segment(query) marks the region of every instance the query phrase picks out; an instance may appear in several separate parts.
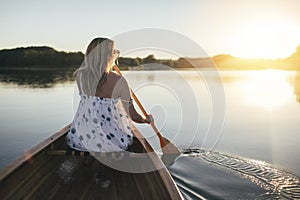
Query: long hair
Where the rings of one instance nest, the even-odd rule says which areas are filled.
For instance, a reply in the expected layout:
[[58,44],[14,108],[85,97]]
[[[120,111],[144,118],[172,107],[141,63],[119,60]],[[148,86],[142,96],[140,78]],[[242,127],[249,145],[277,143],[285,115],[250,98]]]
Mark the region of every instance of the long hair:
[[111,66],[110,60],[113,56],[112,54],[114,43],[113,41],[107,38],[94,38],[90,43],[87,48],[82,65],[73,73],[76,77],[77,83],[80,89],[82,85],[82,93],[89,96],[94,96],[96,92],[97,86],[101,86],[105,81],[109,72]]

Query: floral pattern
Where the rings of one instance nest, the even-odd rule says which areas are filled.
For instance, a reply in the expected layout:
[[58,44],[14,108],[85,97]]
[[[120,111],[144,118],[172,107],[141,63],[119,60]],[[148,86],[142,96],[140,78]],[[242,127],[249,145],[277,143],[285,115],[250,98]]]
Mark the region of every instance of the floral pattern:
[[67,144],[72,148],[81,151],[106,152],[119,151],[125,151],[132,143],[133,138],[132,131],[132,121],[128,116],[123,106],[121,98],[104,98],[93,96],[89,96],[82,94],[80,96],[81,100],[80,101],[69,131],[67,135]]

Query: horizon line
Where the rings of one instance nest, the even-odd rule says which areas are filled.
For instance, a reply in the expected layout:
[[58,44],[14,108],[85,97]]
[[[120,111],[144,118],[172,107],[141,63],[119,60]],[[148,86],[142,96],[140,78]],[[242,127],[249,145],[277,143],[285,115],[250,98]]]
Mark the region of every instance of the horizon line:
[[[221,53],[212,55],[208,55],[205,57],[200,57],[202,56],[196,57],[190,57],[186,56],[182,57],[178,57],[178,59],[180,58],[199,59],[209,58],[213,58],[217,56],[230,56],[234,58],[243,59],[247,59],[254,60],[252,59],[267,60],[276,60],[289,58],[295,51],[291,53],[290,56],[286,57],[271,58],[263,57],[241,57],[235,56],[231,54],[227,53]],[[5,50],[11,50],[21,48],[40,47],[48,47],[53,49],[59,52],[74,53],[81,53],[84,55],[85,53],[81,51],[71,50],[65,50],[57,49],[51,46],[43,45],[29,45],[27,46],[20,46],[16,47],[4,48],[0,49],[0,51]],[[148,56],[153,55],[155,59],[160,59],[173,60],[173,58],[167,57],[156,57],[155,54],[148,54],[148,55],[144,57],[145,58]],[[143,57],[138,56],[134,57],[128,57],[124,56],[123,58],[141,58]],[[121,55],[120,57],[122,57]],[[300,44],[299,45],[300,47]]]

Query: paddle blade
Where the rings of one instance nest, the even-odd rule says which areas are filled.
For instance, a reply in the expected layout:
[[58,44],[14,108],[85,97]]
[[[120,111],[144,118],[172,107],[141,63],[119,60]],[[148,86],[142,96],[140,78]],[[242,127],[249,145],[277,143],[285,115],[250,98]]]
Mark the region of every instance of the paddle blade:
[[161,158],[165,165],[167,166],[172,164],[181,154],[181,153],[177,147],[167,139],[163,137],[164,146],[163,146],[162,150],[163,154]]

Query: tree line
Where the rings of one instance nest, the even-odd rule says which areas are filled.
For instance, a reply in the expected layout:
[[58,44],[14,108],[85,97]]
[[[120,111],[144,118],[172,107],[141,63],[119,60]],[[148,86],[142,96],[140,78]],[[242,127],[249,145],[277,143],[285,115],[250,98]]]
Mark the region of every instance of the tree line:
[[[124,69],[132,68],[141,66],[145,69],[162,69],[159,66],[158,68],[154,65],[161,65],[173,68],[191,68],[195,67],[200,68],[212,68],[216,67],[226,69],[264,69],[268,68],[281,69],[300,69],[299,62],[300,64],[300,44],[289,58],[273,60],[263,59],[243,59],[234,57],[230,55],[217,55],[213,57],[197,58],[193,58],[181,57],[176,60],[168,59],[157,59],[152,55],[142,58],[119,57],[119,63],[121,68]],[[51,47],[43,46],[38,47],[24,47],[12,49],[8,49],[0,50],[0,68],[7,67],[34,67],[41,68],[45,67],[56,68],[78,68],[83,61],[85,55],[81,52],[71,52],[57,51]],[[145,65],[151,63],[153,64],[148,67]]]
[[[0,67],[73,67],[77,68],[83,61],[85,55],[81,52],[71,52],[57,51],[51,47],[43,46],[37,46],[35,47],[23,47],[12,49],[6,49],[0,50]],[[192,67],[189,63],[184,61],[182,58],[177,60],[167,59],[156,59],[153,55],[149,55],[144,58],[135,57],[137,58],[121,57],[119,58],[119,62],[120,66],[125,67],[132,67],[139,66],[145,64],[152,63],[156,63],[169,66],[170,67]]]
[[9,66],[18,67],[33,67],[37,66],[37,67],[70,66],[78,65],[78,63],[81,63],[84,55],[80,52],[74,52],[68,53],[63,51],[59,52],[54,49],[50,47],[44,46],[39,47],[24,47],[12,49],[5,49],[0,51],[0,67],[11,67]]

